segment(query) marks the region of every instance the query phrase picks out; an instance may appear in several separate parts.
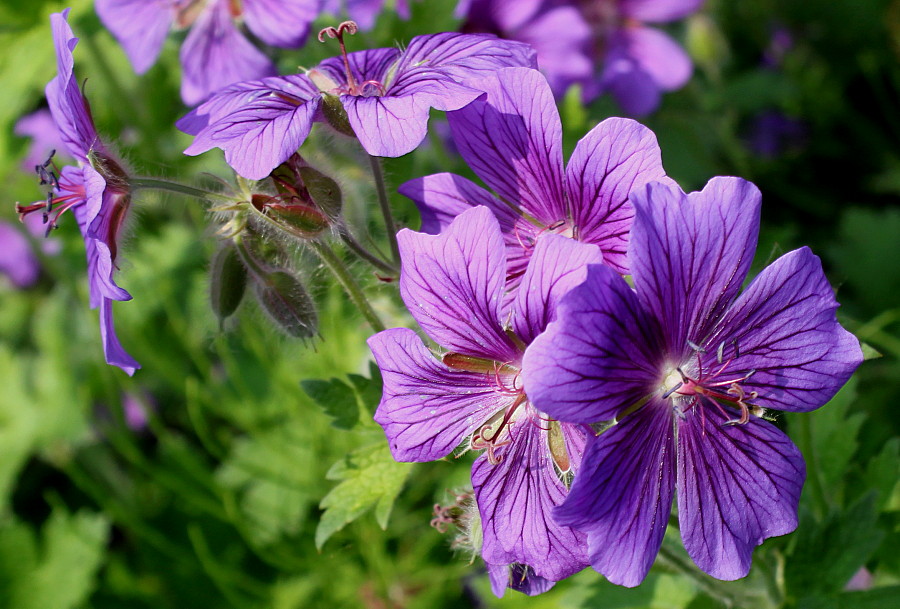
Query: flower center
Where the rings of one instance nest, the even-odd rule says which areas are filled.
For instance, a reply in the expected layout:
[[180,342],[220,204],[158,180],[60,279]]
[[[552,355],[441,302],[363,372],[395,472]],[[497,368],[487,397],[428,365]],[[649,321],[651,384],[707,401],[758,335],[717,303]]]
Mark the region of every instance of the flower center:
[[49,235],[51,230],[58,228],[57,221],[65,211],[85,201],[85,189],[83,183],[76,183],[60,177],[60,173],[53,159],[55,153],[54,149],[45,162],[35,167],[41,185],[48,185],[49,189],[45,200],[25,206],[16,203],[16,213],[22,218],[39,210],[42,214],[42,221],[47,227],[45,235]]
[[338,40],[346,78],[346,85],[340,85],[327,76],[317,70],[311,70],[309,76],[320,90],[325,93],[338,94],[347,94],[357,96],[371,96],[376,95],[383,96],[387,90],[380,81],[370,80],[358,83],[351,68],[344,40],[344,34],[354,35],[358,30],[358,25],[353,21],[344,21],[336,27],[330,26],[321,30],[318,35],[318,41],[325,42],[325,36]]

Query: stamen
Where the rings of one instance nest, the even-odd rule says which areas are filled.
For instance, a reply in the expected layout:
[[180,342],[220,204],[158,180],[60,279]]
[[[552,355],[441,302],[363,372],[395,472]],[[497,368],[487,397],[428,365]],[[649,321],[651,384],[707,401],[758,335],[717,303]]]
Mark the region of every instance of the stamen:
[[690,340],[687,340],[687,344],[696,352],[701,353],[706,353],[706,349],[696,344]]
[[679,389],[685,384],[682,382],[665,392],[661,399],[666,399]]
[[358,32],[358,25],[353,21],[344,21],[336,28],[332,26],[327,27],[321,30],[318,35],[318,40],[325,43],[325,36],[338,40],[342,58],[347,78],[348,86],[351,94],[358,95],[359,88],[353,75],[350,65],[343,36],[345,32],[352,35]]

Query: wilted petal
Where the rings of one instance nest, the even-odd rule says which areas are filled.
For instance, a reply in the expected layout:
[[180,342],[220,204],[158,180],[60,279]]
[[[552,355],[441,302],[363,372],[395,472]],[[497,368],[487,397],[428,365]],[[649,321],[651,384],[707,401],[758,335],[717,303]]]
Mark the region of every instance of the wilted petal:
[[551,589],[556,583],[538,576],[526,565],[516,563],[498,565],[486,563],[491,585],[492,592],[499,598],[503,597],[506,589],[510,588],[530,596],[541,594]]
[[316,18],[319,10],[319,0],[244,0],[243,5],[243,16],[249,29],[264,42],[271,45],[289,48],[295,48],[303,45],[308,33],[310,23]]
[[96,0],[96,11],[102,22],[112,33],[121,45],[137,73],[142,75],[154,64],[162,48],[163,44],[175,18],[175,11],[172,2],[167,0]]
[[521,283],[516,293],[513,320],[513,328],[517,336],[526,344],[530,344],[556,317],[556,308],[561,298],[573,288],[583,282],[587,274],[587,264],[592,263],[599,264],[603,262],[603,257],[598,246],[578,242],[565,237],[553,234],[547,234],[539,238]]
[[557,319],[527,348],[523,361],[522,375],[526,392],[537,409],[563,421],[589,423],[613,419],[624,409],[638,402],[656,389],[650,384],[658,372],[659,349],[655,324],[643,311],[634,293],[617,273],[604,265],[589,265],[585,282],[570,291],[557,308]]
[[619,0],[619,9],[622,15],[642,22],[665,22],[677,20],[696,12],[701,7],[705,0]]
[[528,411],[513,425],[509,444],[498,451],[501,461],[495,465],[490,463],[486,455],[480,456],[473,465],[472,478],[484,534],[482,553],[487,563],[521,563],[529,565],[538,576],[555,581],[568,577],[587,566],[585,536],[567,527],[561,526],[551,519],[552,509],[564,501],[567,489],[557,476],[548,447],[547,432],[539,427],[543,422],[529,406]]
[[669,405],[654,398],[647,405],[596,437],[589,439],[581,468],[563,505],[554,511],[554,517],[560,524],[573,527],[588,534],[589,553],[592,566],[615,584],[632,587],[641,583],[653,563],[662,541],[671,511],[675,482],[675,446],[673,414]]
[[426,135],[430,107],[442,110],[456,110],[468,104],[480,95],[479,91],[459,84],[447,78],[443,73],[429,69],[422,68],[407,71],[390,86],[386,95],[369,97],[346,95],[340,97],[346,111],[349,121],[361,145],[371,156],[396,157],[409,153],[419,145]]
[[[784,255],[762,271],[727,312],[723,321],[708,342],[708,360],[721,342],[725,343],[724,350],[726,358],[733,354],[736,345],[737,355],[726,370],[756,370],[748,379],[740,384],[748,392],[754,390],[760,395],[751,402],[763,407],[791,411],[808,411],[823,405],[842,387],[862,361],[862,353],[857,339],[841,327],[834,315],[838,305],[818,259],[809,249],[804,247]],[[709,361],[707,365],[712,368],[717,362]]]
[[643,71],[650,75],[659,88],[665,91],[675,90],[685,85],[690,78],[693,71],[692,61],[683,48],[665,33],[654,28],[635,27],[623,29],[620,33],[622,40],[616,43],[625,46],[627,55],[633,59]]
[[412,315],[430,338],[450,351],[509,363],[518,359],[518,350],[504,331],[499,320],[500,303],[504,286],[506,262],[503,242],[498,223],[489,209],[478,207],[463,213],[440,235],[435,236],[418,233],[405,229],[397,233],[403,264],[399,283],[401,295]]
[[233,83],[252,80],[274,75],[276,71],[271,61],[242,35],[231,18],[227,2],[215,2],[202,12],[188,34],[180,50],[180,56],[183,72],[181,87],[181,96],[186,105],[194,105],[203,101],[219,90]]
[[714,406],[703,403],[678,418],[678,455],[677,459],[678,509],[681,536],[689,555],[702,570],[719,579],[732,580],[745,576],[749,572],[753,548],[768,538],[789,533],[796,528],[799,497],[805,476],[805,467],[799,451],[789,438],[768,422],[754,417],[745,425],[725,425],[726,417]]
[[369,338],[368,343],[384,378],[384,393],[374,418],[384,428],[393,457],[399,461],[431,461],[448,455],[467,437],[496,413],[509,406],[515,397],[499,392],[493,373],[480,374],[448,368],[437,360],[412,330],[397,328],[381,332]]
[[141,367],[139,363],[124,350],[119,341],[114,329],[112,313],[112,300],[103,297],[100,301],[100,326],[101,338],[105,355],[105,359],[108,364],[118,366],[130,376]]
[[537,68],[534,50],[529,45],[519,42],[499,39],[493,35],[483,34],[440,33],[414,37],[404,52],[397,68],[398,79],[407,70],[423,67],[440,70],[460,82],[470,85],[469,81],[491,75],[502,68],[519,66]]
[[692,351],[689,340],[700,346],[735,298],[750,267],[757,242],[761,197],[758,189],[751,183],[738,178],[713,178],[702,191],[686,195],[676,186],[656,182],[634,192],[631,197],[636,213],[633,223],[629,260],[637,292],[646,310],[660,320],[667,343],[668,355],[679,361]]
[[619,118],[610,118],[600,123],[579,141],[566,168],[566,183],[571,204],[574,223],[578,228],[580,240],[598,245],[602,249],[604,262],[622,274],[629,274],[626,255],[629,233],[634,211],[628,200],[630,193],[652,181],[665,179],[660,150],[655,135],[651,130],[632,120]]
[[542,222],[549,224],[567,218],[563,184],[562,129],[556,104],[545,78],[538,72],[523,67],[499,71],[495,78],[486,79],[472,86],[487,92],[487,99],[476,101],[461,110],[447,114],[454,138],[464,159],[482,180],[508,202],[519,205]]
[[264,178],[276,167],[292,155],[308,136],[321,99],[311,82],[304,75],[292,75],[234,85],[182,119],[178,125],[182,130],[194,130],[208,120],[208,125],[201,128],[191,146],[185,150],[185,154],[196,155],[215,147],[221,148],[229,165],[245,178],[257,180]]

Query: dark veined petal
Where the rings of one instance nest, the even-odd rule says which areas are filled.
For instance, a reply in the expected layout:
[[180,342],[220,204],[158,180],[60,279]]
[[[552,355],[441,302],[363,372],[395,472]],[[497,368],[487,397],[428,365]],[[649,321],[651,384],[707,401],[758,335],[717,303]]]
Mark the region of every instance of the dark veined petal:
[[573,527],[587,534],[591,566],[615,584],[632,587],[641,583],[652,565],[661,544],[671,510],[675,486],[675,446],[673,412],[668,404],[654,398],[647,405],[596,437],[589,439],[580,470],[576,476],[569,494],[562,506],[554,510],[554,518],[561,524]]
[[491,585],[492,592],[499,598],[503,597],[507,587],[530,596],[541,594],[551,589],[556,583],[536,575],[527,565],[517,564],[494,564],[486,563]]
[[637,403],[657,389],[659,369],[659,332],[655,322],[646,315],[632,290],[616,272],[604,265],[590,265],[584,282],[570,291],[557,306],[557,319],[527,348],[523,361],[522,373],[525,391],[537,409],[559,420],[577,423],[590,423],[613,419],[623,410]]
[[432,236],[403,229],[398,234],[402,265],[399,284],[401,295],[407,307],[420,326],[435,342],[453,352],[505,362],[518,361],[518,350],[504,331],[499,320],[500,303],[504,286],[506,264],[505,251],[499,226],[489,209],[478,207],[463,213],[440,235]]
[[769,537],[787,534],[796,528],[799,497],[805,476],[805,468],[802,457],[789,438],[770,423],[754,417],[746,424],[725,426],[726,415],[709,403],[696,406],[677,419],[678,449],[677,466],[678,508],[681,536],[689,555],[702,570],[719,579],[732,580],[745,576],[749,572],[753,548]]
[[181,48],[179,54],[183,72],[181,87],[181,97],[188,106],[198,104],[230,84],[273,76],[277,73],[275,67],[269,59],[243,36],[232,19],[227,2],[214,2],[203,11],[194,23]]
[[[394,65],[400,55],[400,50],[392,47],[350,52],[347,56],[351,71],[358,84],[370,81],[376,81],[386,86],[385,80],[392,65]],[[340,85],[347,84],[347,77],[342,57],[338,56],[327,59],[322,62],[315,68],[325,73],[332,80]]]
[[494,415],[514,401],[515,397],[499,392],[493,373],[482,374],[451,369],[437,360],[412,330],[397,328],[381,332],[369,338],[368,343],[384,378],[384,394],[373,418],[384,428],[393,457],[399,461],[431,461],[448,455],[467,437]]
[[566,184],[573,218],[580,240],[600,246],[603,252],[604,262],[622,274],[629,274],[626,254],[630,229],[634,211],[628,200],[629,194],[649,182],[666,179],[662,164],[661,153],[655,134],[651,130],[632,120],[620,118],[610,118],[600,123],[579,141],[566,168]]
[[318,110],[321,98],[309,79],[301,74],[236,84],[183,118],[178,125],[183,130],[194,130],[207,119],[208,125],[201,128],[191,146],[185,150],[185,154],[196,155],[215,147],[221,148],[229,165],[245,178],[257,180],[264,178],[276,167],[294,153],[307,137]]
[[470,80],[477,79],[494,73],[499,69],[518,66],[530,68],[537,68],[535,52],[529,45],[519,42],[500,39],[492,35],[484,34],[439,33],[414,37],[404,51],[397,67],[396,75],[398,79],[408,70],[424,67],[431,69],[438,69],[461,83],[470,84]]
[[667,22],[683,18],[699,10],[705,0],[619,0],[621,14],[639,21],[652,22]]
[[119,367],[130,376],[142,366],[129,354],[124,349],[120,343],[114,328],[112,313],[112,301],[107,298],[102,298],[100,302],[100,327],[101,337],[106,363]]
[[243,16],[248,28],[265,43],[282,47],[293,48],[301,46],[304,42],[308,33],[310,23],[315,19],[319,11],[319,0],[243,0]]
[[481,456],[473,464],[472,481],[481,518],[483,533],[482,555],[487,563],[526,563],[538,576],[555,581],[568,577],[588,565],[585,535],[556,523],[551,517],[551,510],[563,502],[568,490],[557,476],[548,446],[547,431],[539,426],[547,423],[538,417],[531,407],[513,425],[509,444],[496,451],[501,461],[492,465],[485,454]]
[[174,21],[175,13],[171,2],[164,0],[96,0],[96,12],[106,28],[108,28],[122,46],[136,73],[143,74],[154,64],[161,50],[166,37]]
[[562,129],[556,104],[545,78],[538,71],[522,68],[509,68],[471,86],[487,92],[487,99],[478,100],[458,111],[448,114],[453,136],[462,156],[479,177],[503,199],[522,208],[545,224],[552,224],[567,217],[563,182]]
[[757,242],[761,196],[758,189],[751,183],[741,179],[720,177],[711,179],[703,191],[686,195],[676,186],[656,182],[634,192],[631,197],[635,210],[629,255],[636,290],[643,306],[659,320],[665,334],[667,355],[680,362],[692,352],[688,340],[700,346],[734,300],[749,269]]
[[724,343],[723,353],[727,358],[737,350],[737,355],[722,376],[726,379],[734,376],[733,370],[756,370],[747,380],[740,383],[746,392],[757,391],[759,395],[752,403],[767,408],[791,411],[809,411],[823,405],[842,387],[862,361],[863,357],[858,340],[838,323],[835,314],[838,305],[817,256],[805,247],[785,254],[761,272],[728,311],[713,337],[708,340],[707,367],[717,366],[713,358],[719,344]]
[[402,184],[398,189],[399,193],[413,200],[419,210],[422,219],[421,231],[430,234],[438,234],[448,226],[460,213],[480,205],[490,208],[499,222],[504,234],[512,233],[520,216],[511,208],[499,200],[490,193],[464,177],[449,173],[441,173],[414,179]]
[[367,97],[342,94],[341,99],[352,127],[363,148],[372,156],[397,157],[409,153],[419,145],[426,135],[430,107],[442,110],[455,110],[465,106],[482,94],[478,91],[455,82],[441,72],[429,69],[422,68],[407,71],[390,86],[386,95]]
[[570,290],[583,282],[587,274],[587,265],[591,263],[599,264],[603,262],[603,257],[598,246],[578,242],[563,236],[547,234],[539,237],[535,248],[521,283],[516,293],[512,326],[516,334],[526,345],[531,343],[547,326],[556,316],[556,308],[561,298]]

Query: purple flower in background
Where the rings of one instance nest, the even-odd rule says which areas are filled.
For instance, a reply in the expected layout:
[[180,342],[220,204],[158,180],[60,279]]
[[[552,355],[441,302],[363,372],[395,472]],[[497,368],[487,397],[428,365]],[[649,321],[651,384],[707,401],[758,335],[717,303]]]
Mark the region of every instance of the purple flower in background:
[[402,185],[398,191],[415,201],[422,215],[422,231],[438,234],[462,211],[481,204],[490,208],[499,219],[507,248],[509,288],[514,290],[524,273],[530,257],[542,235],[559,234],[599,246],[603,255],[603,262],[623,274],[629,273],[626,252],[630,227],[634,213],[627,196],[650,181],[666,179],[656,138],[652,131],[630,119],[613,118],[603,121],[580,140],[565,169],[562,152],[562,127],[553,96],[543,75],[533,70],[511,68],[500,71],[494,78],[474,84],[487,92],[487,96],[448,116],[456,145],[469,166],[496,193],[497,197],[463,177],[446,173],[415,179]]
[[[584,98],[588,101],[601,94],[610,92],[627,114],[638,116],[650,113],[658,107],[662,93],[683,87],[692,74],[692,62],[684,50],[666,34],[656,28],[644,27],[643,23],[662,23],[680,19],[698,10],[704,0],[463,0],[457,7],[457,14],[468,17],[463,31],[485,31],[532,44],[537,51],[539,66],[548,77],[556,95],[562,95],[570,85],[578,83],[584,86]],[[593,65],[601,66],[599,72],[595,72]]]
[[129,178],[98,137],[87,103],[80,90],[74,74],[73,52],[78,40],[67,23],[68,9],[50,16],[57,56],[58,74],[46,87],[46,94],[52,115],[64,144],[71,156],[77,160],[78,167],[66,166],[58,174],[49,162],[40,166],[42,182],[50,187],[47,200],[27,206],[17,206],[18,213],[25,215],[41,211],[49,231],[65,211],[71,210],[83,235],[87,256],[91,308],[100,308],[100,328],[106,361],[121,368],[130,375],[141,366],[122,348],[114,331],[111,302],[115,300],[130,300],[132,296],[113,281],[118,250],[117,238],[130,206]]
[[0,274],[5,275],[13,286],[19,289],[27,288],[36,283],[40,275],[40,263],[34,252],[32,245],[23,233],[11,223],[0,220]]
[[22,166],[26,171],[32,171],[38,166],[44,163],[53,152],[61,150],[64,146],[55,123],[49,109],[41,109],[22,117],[15,125],[14,132],[17,135],[31,138],[32,140]]
[[397,234],[403,263],[399,286],[403,300],[420,326],[446,352],[436,357],[413,331],[402,327],[380,332],[367,341],[384,377],[384,394],[374,418],[384,428],[393,456],[399,461],[431,461],[449,455],[463,442],[470,449],[486,451],[473,462],[472,480],[483,533],[482,557],[492,568],[494,582],[505,580],[508,564],[535,576],[528,588],[537,593],[542,586],[571,575],[587,565],[583,535],[550,520],[550,509],[563,501],[572,474],[578,470],[585,437],[584,427],[556,422],[535,409],[522,390],[521,360],[528,346],[554,316],[557,300],[585,277],[587,263],[600,261],[599,248],[553,235],[538,242],[512,310],[510,324],[505,328],[500,306],[505,280],[506,253],[499,225],[490,210],[480,207],[463,212],[442,234],[435,236],[404,230]]
[[180,56],[183,72],[181,95],[185,104],[194,105],[206,99],[214,92],[232,83],[275,75],[277,71],[273,63],[243,35],[240,29],[241,22],[264,43],[280,47],[295,48],[302,46],[307,36],[310,24],[318,14],[321,0],[97,0],[96,10],[101,20],[122,45],[137,72],[141,75],[155,63],[168,33],[173,28],[190,30],[181,48]]
[[[185,154],[196,155],[216,147],[224,150],[226,161],[241,175],[250,179],[262,179],[294,153],[307,137],[314,121],[340,113],[365,150],[372,156],[398,157],[411,151],[425,138],[430,107],[449,112],[464,107],[482,94],[482,90],[469,86],[469,82],[503,67],[535,65],[533,51],[522,43],[499,40],[492,36],[443,33],[415,37],[404,51],[388,48],[360,51],[329,59],[307,73],[235,84],[225,89],[181,119],[178,128],[197,137]],[[324,29],[342,40],[344,31],[355,31],[355,25],[348,21],[340,27]]]
[[[379,15],[385,10],[386,0],[326,0],[322,11],[335,15],[341,14],[342,7],[346,9],[346,13],[350,20],[356,22],[361,30],[367,31],[373,28]],[[409,0],[395,0],[394,9],[402,19],[407,20],[410,16]]]
[[662,542],[676,492],[681,537],[689,555],[702,570],[719,579],[736,580],[749,572],[753,548],[767,538],[792,532],[797,525],[797,506],[806,471],[801,455],[789,438],[762,417],[765,409],[805,412],[822,406],[845,383],[863,359],[858,341],[838,324],[834,313],[838,306],[818,260],[806,247],[781,256],[739,294],[755,251],[759,225],[760,191],[739,178],[714,178],[702,192],[686,195],[671,184],[652,183],[631,196],[636,210],[629,253],[635,289],[604,265],[590,265],[586,281],[561,301],[557,319],[525,354],[523,372],[525,390],[536,407],[560,420],[575,423],[613,422],[601,435],[590,437],[580,469],[565,503],[553,513],[556,521],[588,534],[592,566],[614,583],[633,587],[643,580]]

